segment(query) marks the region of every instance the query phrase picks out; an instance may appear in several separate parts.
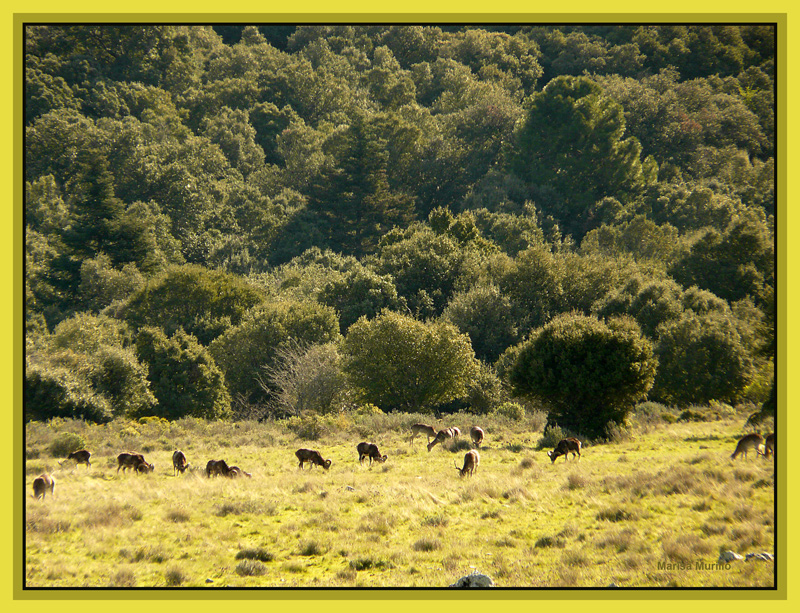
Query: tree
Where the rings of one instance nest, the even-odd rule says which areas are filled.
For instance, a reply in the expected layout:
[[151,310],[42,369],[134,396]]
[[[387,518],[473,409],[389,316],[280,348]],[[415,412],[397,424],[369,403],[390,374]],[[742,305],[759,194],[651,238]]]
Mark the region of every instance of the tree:
[[207,350],[191,335],[179,329],[170,338],[159,328],[145,327],[138,332],[135,342],[139,359],[148,364],[150,385],[158,403],[154,408],[134,412],[138,416],[155,415],[171,420],[189,416],[207,419],[218,419],[230,416],[231,397],[225,385],[224,376]]
[[516,394],[534,396],[549,407],[548,425],[556,425],[591,438],[605,438],[609,423],[622,424],[638,400],[644,397],[653,384],[657,364],[651,343],[643,337],[637,324],[631,318],[614,318],[605,323],[593,317],[571,313],[558,316],[545,326],[534,331],[514,352],[515,360],[509,374],[510,381]]
[[479,367],[467,335],[460,334],[454,326],[444,322],[424,323],[409,317],[385,310],[373,320],[359,319],[349,330],[342,348],[345,359],[345,370],[362,401],[374,404],[385,410],[395,409],[413,412],[431,412],[437,407],[468,394],[470,382],[478,375]]
[[150,409],[156,402],[147,379],[147,366],[140,362],[130,342],[130,331],[124,323],[104,316],[95,316],[84,313],[62,321],[50,336],[29,340],[26,355],[25,405],[26,419],[46,420],[55,417],[71,417],[103,422],[118,416],[131,416]]
[[664,324],[659,330],[659,337],[655,350],[660,364],[651,395],[654,399],[681,406],[693,404],[706,404],[713,400],[734,404],[741,396],[754,375],[753,362],[746,349],[735,324],[727,313],[712,312],[706,315],[686,314],[683,318]]
[[270,406],[273,415],[299,415],[307,411],[323,414],[334,412],[340,408],[346,388],[346,382],[339,353],[333,343],[306,346],[294,341],[283,345],[276,352],[276,357],[272,364],[264,368],[264,382],[261,387],[271,395]]
[[359,115],[345,131],[329,141],[335,160],[334,165],[322,172],[312,184],[309,193],[309,210],[315,214],[319,226],[328,246],[335,251],[362,256],[374,251],[380,237],[395,225],[406,225],[410,219],[413,209],[413,201],[410,196],[390,186],[388,180],[388,153],[385,142],[378,137],[371,123]]
[[496,285],[478,285],[466,291],[455,294],[444,311],[442,317],[453,324],[462,332],[468,334],[477,357],[485,362],[492,363],[511,345],[519,340],[511,303],[507,296],[503,295]]
[[267,302],[248,313],[238,325],[229,329],[211,344],[210,351],[217,363],[224,371],[228,387],[231,393],[252,403],[269,401],[269,394],[258,381],[263,381],[263,369],[273,367],[279,350],[294,343],[305,345],[332,343],[339,340],[339,323],[333,308],[310,301],[298,301],[286,299],[279,302]]
[[622,106],[605,97],[600,86],[585,77],[562,77],[554,78],[540,93],[534,96],[524,124],[519,132],[510,167],[513,172],[537,190],[554,190],[557,197],[554,203],[542,203],[544,212],[553,214],[568,231],[580,238],[588,229],[590,207],[608,195],[624,203],[655,179],[655,161],[641,159],[641,144],[634,138],[625,138],[625,121]]
[[158,326],[170,335],[180,328],[195,336],[203,345],[207,345],[229,328],[240,323],[245,313],[263,300],[262,292],[239,277],[228,273],[210,270],[194,265],[172,266],[138,290],[120,308],[119,315],[135,327]]

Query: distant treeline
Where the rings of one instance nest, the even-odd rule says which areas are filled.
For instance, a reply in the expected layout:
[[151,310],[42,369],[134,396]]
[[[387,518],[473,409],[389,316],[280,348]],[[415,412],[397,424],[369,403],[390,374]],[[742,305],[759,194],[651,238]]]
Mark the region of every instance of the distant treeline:
[[775,27],[768,25],[433,26],[263,25],[172,26],[28,25],[25,34],[26,409],[29,420],[72,415],[100,421],[119,415],[237,417],[326,412],[370,402],[383,410],[490,410],[512,397],[546,406],[554,423],[597,433],[610,421],[621,424],[634,401],[646,398],[679,406],[714,401],[760,405],[770,398],[775,347],[774,267]]

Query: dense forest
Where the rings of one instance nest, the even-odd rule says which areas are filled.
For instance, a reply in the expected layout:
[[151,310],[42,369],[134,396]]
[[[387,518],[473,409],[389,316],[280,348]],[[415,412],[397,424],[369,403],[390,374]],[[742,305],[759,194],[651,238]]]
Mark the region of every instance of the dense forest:
[[580,26],[260,25],[29,25],[25,32],[25,419],[73,417],[101,422],[120,417],[259,419],[355,410],[483,413],[533,404],[548,410],[550,425],[601,438],[642,400],[682,407],[713,403],[751,403],[755,410],[774,411],[775,307],[775,28],[769,25],[602,25]]

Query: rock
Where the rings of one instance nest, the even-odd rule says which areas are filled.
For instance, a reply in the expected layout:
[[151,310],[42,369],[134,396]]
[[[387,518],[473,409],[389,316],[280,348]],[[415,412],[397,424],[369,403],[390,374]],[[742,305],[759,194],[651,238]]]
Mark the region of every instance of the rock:
[[753,553],[747,554],[745,560],[749,562],[752,558],[754,560],[769,561],[774,561],[774,557],[773,554],[766,552],[759,553]]
[[721,553],[718,560],[719,563],[728,563],[733,561],[745,559],[743,558],[745,557],[732,551],[728,550]]
[[607,586],[609,588],[615,588],[619,587],[614,581]]
[[208,578],[205,581],[206,584],[215,582],[212,579]]
[[355,491],[355,488],[351,486],[347,485],[345,489],[348,491]]
[[461,588],[483,588],[494,587],[494,583],[491,578],[483,574],[474,571],[472,574],[464,576],[454,583],[450,585],[450,587]]

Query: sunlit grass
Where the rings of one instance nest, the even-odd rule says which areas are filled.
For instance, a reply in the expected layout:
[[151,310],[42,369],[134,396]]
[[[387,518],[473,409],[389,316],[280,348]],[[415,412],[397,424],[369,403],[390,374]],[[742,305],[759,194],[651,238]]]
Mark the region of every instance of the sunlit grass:
[[[664,424],[614,444],[585,446],[582,460],[551,463],[528,424],[480,422],[487,432],[478,469],[473,477],[460,478],[453,464],[462,462],[464,452],[408,444],[407,435],[390,429],[415,417],[389,416],[382,426],[353,422],[352,429],[309,444],[273,424],[206,424],[195,420],[166,424],[90,426],[62,422],[61,429],[76,428],[93,451],[92,469],[62,467],[44,451],[27,462],[26,576],[27,586],[160,587],[310,586],[347,587],[394,586],[446,586],[475,570],[488,574],[501,586],[649,586],[771,586],[773,565],[765,562],[736,563],[728,570],[670,571],[663,563],[715,563],[720,551],[774,551],[773,465],[762,458],[732,462],[729,457],[744,420]],[[116,453],[144,449],[157,471],[153,475],[116,474]],[[330,470],[298,470],[294,450],[310,445],[334,460]],[[223,459],[252,473],[252,479],[205,478],[203,467],[211,459]],[[390,456],[386,465],[359,466],[354,445],[369,438]],[[55,495],[40,503],[30,497],[32,478],[46,470],[57,477]],[[28,445],[45,451],[57,427],[33,423]],[[182,448],[192,465],[185,475],[173,477],[170,457],[174,448]],[[444,425],[466,426],[475,416],[453,416]]]

